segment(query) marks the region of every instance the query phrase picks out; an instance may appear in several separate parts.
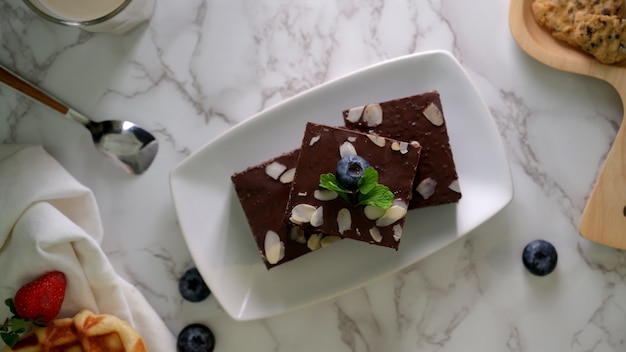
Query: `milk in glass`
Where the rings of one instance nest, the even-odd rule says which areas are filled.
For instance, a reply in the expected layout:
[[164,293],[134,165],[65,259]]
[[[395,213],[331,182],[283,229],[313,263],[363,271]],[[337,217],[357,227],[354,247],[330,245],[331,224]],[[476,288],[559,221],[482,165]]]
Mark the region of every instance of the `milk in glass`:
[[107,32],[121,34],[126,32],[150,18],[152,14],[155,0],[26,0],[29,5],[37,12],[42,13],[44,17],[55,22],[73,26],[77,26],[89,31],[100,32]]

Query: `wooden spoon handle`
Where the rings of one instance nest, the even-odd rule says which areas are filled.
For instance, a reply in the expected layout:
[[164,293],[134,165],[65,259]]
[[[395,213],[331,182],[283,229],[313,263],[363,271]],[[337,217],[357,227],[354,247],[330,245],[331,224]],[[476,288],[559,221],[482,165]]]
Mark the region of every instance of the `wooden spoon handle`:
[[582,215],[579,226],[579,231],[582,236],[595,242],[621,249],[626,249],[626,133],[623,121],[606,159]]
[[69,108],[43,91],[18,76],[1,65],[0,66],[0,82],[1,82],[29,97],[59,112],[64,115],[68,112]]

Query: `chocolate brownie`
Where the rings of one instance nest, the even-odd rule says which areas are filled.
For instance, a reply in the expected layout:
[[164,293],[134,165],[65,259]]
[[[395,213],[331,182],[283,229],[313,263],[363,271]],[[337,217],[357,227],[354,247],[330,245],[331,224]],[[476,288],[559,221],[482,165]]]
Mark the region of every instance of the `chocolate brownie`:
[[284,217],[285,209],[289,196],[293,174],[300,150],[295,150],[232,175],[231,179],[258,248],[265,264],[268,269],[296,258],[311,251],[306,244],[306,236],[297,228],[285,222]]
[[414,96],[356,107],[343,111],[344,122],[347,128],[369,133],[373,133],[381,136],[403,141],[418,141],[422,147],[421,155],[414,182],[412,199],[409,204],[409,209],[458,202],[461,197],[461,193],[454,161],[439,93],[433,91]]
[[[420,157],[421,146],[417,142],[407,143],[346,129],[308,123],[303,137],[300,154],[286,212],[286,218],[293,223],[311,231],[315,231],[330,236],[348,238],[397,249],[400,241],[414,176]],[[387,186],[393,194],[394,204],[385,210],[371,206],[356,205],[343,198],[338,196],[336,192],[325,190],[320,187],[320,175],[330,173],[335,174],[338,161],[345,155],[357,155],[365,159],[379,174],[378,183]]]

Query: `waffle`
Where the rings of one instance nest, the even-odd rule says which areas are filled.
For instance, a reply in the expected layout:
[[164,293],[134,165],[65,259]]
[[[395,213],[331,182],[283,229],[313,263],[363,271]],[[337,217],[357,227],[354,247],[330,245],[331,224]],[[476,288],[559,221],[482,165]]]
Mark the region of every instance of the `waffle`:
[[126,322],[114,316],[106,314],[96,315],[90,311],[84,310],[72,318],[55,319],[45,327],[37,327],[27,334],[21,337],[19,341],[12,348],[6,347],[1,351],[38,352],[54,351],[63,352],[99,351],[114,352],[137,352],[146,351],[142,337]]

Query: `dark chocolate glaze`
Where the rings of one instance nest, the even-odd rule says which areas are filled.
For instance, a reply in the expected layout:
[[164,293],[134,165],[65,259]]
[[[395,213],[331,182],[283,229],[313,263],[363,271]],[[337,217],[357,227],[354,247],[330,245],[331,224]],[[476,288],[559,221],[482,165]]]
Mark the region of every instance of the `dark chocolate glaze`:
[[[333,200],[321,201],[314,197],[314,191],[320,189],[319,184],[320,175],[326,173],[335,173],[336,165],[340,158],[339,147],[351,138],[355,139],[351,142],[355,148],[358,155],[366,159],[379,173],[379,183],[388,186],[396,198],[407,204],[410,198],[413,180],[420,157],[421,148],[418,143],[408,146],[408,151],[404,154],[391,148],[392,140],[387,139],[384,148],[374,144],[366,134],[346,129],[308,123],[306,128],[286,213],[286,219],[290,217],[292,209],[299,204],[307,204],[317,207],[323,206],[323,224],[316,229],[321,233],[349,238],[383,246],[397,249],[400,241],[393,238],[393,225],[403,226],[405,221],[404,217],[393,224],[379,228],[382,238],[380,243],[376,242],[369,234],[369,230],[375,226],[375,222],[366,218],[363,212],[364,206],[355,206],[339,197]],[[342,208],[347,208],[351,213],[352,225],[350,229],[340,234],[338,230],[337,215]],[[314,144],[310,141],[319,138]]]
[[[422,149],[413,187],[413,194],[409,205],[410,209],[449,203],[458,202],[461,197],[461,193],[455,192],[447,187],[458,178],[449,141],[445,120],[442,126],[434,126],[422,113],[431,103],[435,104],[443,114],[443,110],[438,91],[433,91],[418,95],[379,103],[383,112],[382,124],[375,127],[369,127],[361,119],[355,123],[346,120],[349,110],[343,111],[344,122],[347,128],[370,133],[375,133],[385,137],[405,141],[417,141],[422,145]],[[420,182],[429,177],[437,181],[435,193],[426,200],[414,189]]]
[[[263,260],[268,269],[294,259],[311,251],[306,244],[297,242],[291,238],[291,232],[292,226],[284,221],[285,210],[289,196],[291,183],[286,184],[272,178],[266,174],[265,167],[275,161],[285,166],[287,170],[296,166],[299,150],[295,150],[247,169],[231,176],[232,182]],[[269,230],[276,232],[285,246],[285,257],[276,264],[271,264],[266,260],[264,248],[265,236]]]

